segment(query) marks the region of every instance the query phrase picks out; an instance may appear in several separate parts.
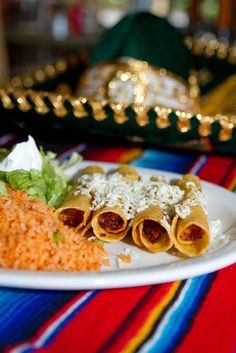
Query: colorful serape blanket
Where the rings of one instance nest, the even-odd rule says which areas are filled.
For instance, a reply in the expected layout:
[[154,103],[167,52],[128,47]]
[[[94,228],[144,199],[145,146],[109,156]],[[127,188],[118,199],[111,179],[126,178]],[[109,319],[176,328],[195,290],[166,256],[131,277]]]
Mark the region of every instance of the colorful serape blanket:
[[[127,353],[135,352],[150,353],[236,353],[236,264],[216,272],[186,280],[168,283],[129,288],[80,291],[54,291],[5,288],[0,288],[0,352],[27,353],[31,352],[50,353],[114,353],[118,352]],[[78,151],[88,160],[129,163],[132,165],[181,173],[190,172],[198,174],[201,178],[223,186],[236,192],[236,161],[234,157],[215,155],[202,155],[185,152],[176,152],[127,146],[105,146],[82,143],[76,145],[59,143],[54,145],[45,141],[39,141],[48,149],[53,149],[58,152],[61,159],[67,158],[72,151]],[[0,136],[0,146],[10,146],[18,140],[13,133]]]

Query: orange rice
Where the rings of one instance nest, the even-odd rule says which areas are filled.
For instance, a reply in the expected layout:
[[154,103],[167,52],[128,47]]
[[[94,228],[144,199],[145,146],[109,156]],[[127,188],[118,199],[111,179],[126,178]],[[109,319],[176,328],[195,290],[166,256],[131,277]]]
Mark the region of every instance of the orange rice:
[[102,265],[108,265],[108,259],[107,254],[102,245],[98,243],[90,241],[81,235],[64,225],[55,217],[53,209],[49,207],[39,200],[34,199],[28,196],[25,192],[17,190],[9,190],[8,197],[0,197],[0,267],[4,268],[54,271],[92,271],[99,270]]

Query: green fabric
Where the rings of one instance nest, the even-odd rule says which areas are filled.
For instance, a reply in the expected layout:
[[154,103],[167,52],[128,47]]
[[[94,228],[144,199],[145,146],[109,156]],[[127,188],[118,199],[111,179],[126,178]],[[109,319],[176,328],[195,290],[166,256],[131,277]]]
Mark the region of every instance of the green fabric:
[[106,31],[93,51],[90,60],[90,64],[95,64],[102,61],[113,60],[123,57],[131,57],[139,60],[143,60],[158,67],[166,69],[186,79],[188,79],[189,71],[193,66],[193,59],[191,54],[185,45],[181,34],[164,19],[146,12],[139,12],[127,15],[112,28]]

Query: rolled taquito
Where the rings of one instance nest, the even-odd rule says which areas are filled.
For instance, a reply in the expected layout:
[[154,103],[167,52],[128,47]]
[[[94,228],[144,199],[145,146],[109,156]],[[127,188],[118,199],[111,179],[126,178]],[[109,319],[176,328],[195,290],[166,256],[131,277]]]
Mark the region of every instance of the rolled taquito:
[[112,173],[118,173],[123,176],[124,179],[127,180],[131,180],[135,181],[140,179],[140,177],[138,173],[132,166],[125,164],[121,164],[118,168],[113,170]]
[[136,215],[133,221],[132,228],[132,237],[134,241],[137,246],[144,247],[152,252],[160,252],[165,251],[171,248],[173,244],[173,241],[170,232],[171,228],[163,214],[162,209],[157,205],[152,205],[147,208]]
[[127,235],[129,228],[129,223],[124,213],[121,208],[115,207],[105,207],[95,212],[94,212],[91,223],[93,231],[96,237],[101,240],[109,242],[113,242],[118,241],[122,239]]
[[[106,205],[98,210],[94,212],[91,223],[93,231],[96,237],[102,240],[109,242],[113,242],[118,241],[124,238],[127,234],[130,228],[131,224],[127,218],[121,206],[117,206],[111,207]],[[112,170],[111,174],[117,173],[121,175],[125,180],[130,181],[138,180],[139,176],[136,170],[128,165],[124,164],[113,170]]]
[[207,216],[204,206],[201,201],[201,188],[200,179],[193,175],[188,174],[181,179],[178,184],[185,192],[183,201],[180,205],[181,212],[177,212],[173,220],[171,233],[173,237],[174,246],[183,254],[192,257],[200,255],[206,251],[210,242],[210,234]]
[[[61,221],[66,225],[73,228],[77,231],[83,234],[90,228],[92,215],[91,206],[92,199],[89,195],[78,193],[77,192],[78,185],[75,185],[72,189],[67,198],[60,208],[56,209],[56,214]],[[80,175],[91,174],[104,174],[103,169],[99,166],[94,166],[92,165],[81,170]]]

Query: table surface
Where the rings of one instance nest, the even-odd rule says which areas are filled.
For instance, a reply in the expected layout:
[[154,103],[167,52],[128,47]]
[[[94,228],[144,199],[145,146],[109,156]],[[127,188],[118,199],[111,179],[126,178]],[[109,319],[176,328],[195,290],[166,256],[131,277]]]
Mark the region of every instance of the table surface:
[[[216,272],[182,281],[130,288],[84,291],[53,291],[10,288],[0,288],[0,352],[38,352],[103,353],[128,352],[167,353],[171,352],[184,353],[236,353],[236,264]],[[46,148],[57,152],[61,159],[67,158],[73,150],[81,153],[85,159],[107,162],[129,163],[134,166],[184,173],[189,172],[195,173],[204,179],[236,192],[236,158],[229,156],[200,154],[196,152],[180,151],[182,152],[141,147],[133,145],[106,145],[87,143],[52,142],[46,139],[36,140]],[[14,133],[0,134],[0,147],[9,147],[20,140]]]

